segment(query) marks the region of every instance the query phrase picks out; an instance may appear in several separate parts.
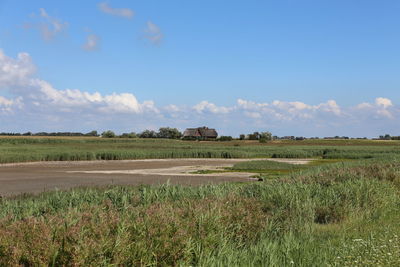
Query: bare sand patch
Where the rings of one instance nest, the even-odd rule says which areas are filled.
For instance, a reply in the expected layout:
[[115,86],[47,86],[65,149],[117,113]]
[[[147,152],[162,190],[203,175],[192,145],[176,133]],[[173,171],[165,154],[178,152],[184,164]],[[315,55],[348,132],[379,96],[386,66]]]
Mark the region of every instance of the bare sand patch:
[[[235,163],[261,159],[147,159],[142,160],[102,161],[76,161],[54,162],[43,162],[0,164],[0,196],[6,196],[24,193],[37,193],[57,189],[65,189],[82,186],[86,187],[114,185],[162,184],[168,182],[171,184],[188,185],[193,186],[211,183],[251,181],[254,173],[234,172],[223,172],[199,174],[194,172],[198,171],[221,170],[224,168],[233,166]],[[297,164],[305,164],[311,161],[310,159],[264,159],[275,161]]]
[[[249,161],[254,159],[212,159],[216,162],[221,162],[217,165],[193,165],[181,166],[162,168],[142,169],[108,170],[90,170],[70,171],[66,171],[70,173],[113,174],[131,174],[150,175],[173,176],[200,176],[211,175],[207,174],[193,173],[199,171],[222,171],[226,168],[231,167],[235,164],[233,163]],[[212,173],[212,176],[233,176],[238,177],[249,178],[254,175],[254,173],[238,172],[233,172],[225,171],[223,172],[218,172]],[[264,159],[266,160],[299,165],[307,164],[311,159]],[[180,159],[180,161],[184,160],[197,161],[205,161],[201,159]],[[159,160],[143,160],[144,162],[155,161],[161,161]],[[165,161],[173,161],[171,160],[162,160]]]

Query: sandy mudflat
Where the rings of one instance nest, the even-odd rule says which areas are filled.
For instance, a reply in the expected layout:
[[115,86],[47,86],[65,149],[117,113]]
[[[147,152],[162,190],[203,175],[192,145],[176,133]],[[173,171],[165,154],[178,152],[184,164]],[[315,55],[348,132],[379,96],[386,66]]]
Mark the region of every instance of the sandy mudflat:
[[[255,159],[148,159],[143,160],[101,161],[52,162],[16,163],[0,165],[0,195],[5,196],[14,195],[24,193],[38,193],[58,189],[65,189],[80,186],[130,185],[151,184],[162,184],[168,181],[172,184],[193,185],[197,185],[211,183],[218,183],[230,181],[251,181],[250,176],[255,175],[248,173],[235,173],[229,172],[209,174],[191,174],[198,170],[216,170],[231,166],[236,163]],[[305,164],[309,162],[309,159],[267,159],[270,160],[295,164]]]

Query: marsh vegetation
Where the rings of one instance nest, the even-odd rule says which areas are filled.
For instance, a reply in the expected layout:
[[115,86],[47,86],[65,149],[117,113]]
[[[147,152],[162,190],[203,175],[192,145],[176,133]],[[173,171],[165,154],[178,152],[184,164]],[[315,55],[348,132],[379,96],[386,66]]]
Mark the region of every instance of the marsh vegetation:
[[290,170],[278,178],[252,183],[231,183],[190,187],[168,185],[129,187],[85,188],[45,193],[35,196],[24,196],[2,199],[0,203],[0,265],[81,265],[104,266],[112,265],[161,266],[173,265],[224,266],[324,266],[328,265],[345,266],[397,266],[400,262],[400,249],[399,244],[400,226],[397,222],[400,218],[400,163],[398,158],[379,158],[312,166],[291,173],[292,165],[258,162],[239,163],[234,168],[273,170]]
[[400,155],[400,141],[341,140],[273,141],[261,144],[257,141],[202,142],[160,139],[135,139],[113,138],[83,137],[0,137],[0,163],[43,161],[67,161],[90,160],[112,160],[161,158],[313,158],[336,159],[355,159],[385,157],[392,155]]

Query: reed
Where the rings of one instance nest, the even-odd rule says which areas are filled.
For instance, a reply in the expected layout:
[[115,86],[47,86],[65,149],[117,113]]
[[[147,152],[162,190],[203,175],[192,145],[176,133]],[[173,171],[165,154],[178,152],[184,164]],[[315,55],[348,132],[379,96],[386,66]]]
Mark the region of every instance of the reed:
[[[93,265],[100,266],[123,265],[148,266],[314,266],[397,266],[400,262],[400,249],[398,245],[400,210],[400,164],[397,159],[378,159],[344,162],[312,167],[299,172],[292,172],[277,179],[254,183],[231,183],[193,187],[173,186],[168,184],[156,186],[89,188],[80,188],[67,191],[48,192],[35,196],[24,195],[0,200],[0,266],[21,265],[31,266],[36,265]],[[256,162],[245,166],[259,168],[260,164],[265,168],[265,163]],[[285,165],[268,165],[268,169],[281,168]]]

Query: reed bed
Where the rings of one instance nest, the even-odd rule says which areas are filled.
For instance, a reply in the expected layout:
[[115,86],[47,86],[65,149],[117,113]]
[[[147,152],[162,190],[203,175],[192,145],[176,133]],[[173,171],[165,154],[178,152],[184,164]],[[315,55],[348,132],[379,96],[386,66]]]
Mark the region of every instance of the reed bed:
[[378,158],[319,166],[288,174],[278,179],[252,183],[232,183],[194,187],[173,186],[169,185],[130,187],[82,188],[61,192],[49,192],[34,196],[21,196],[0,200],[0,266],[19,265],[31,266],[42,265],[58,266],[63,265],[112,266],[118,265],[153,266],[375,266],[397,266],[400,262],[400,249],[398,245],[400,210],[400,162],[395,158],[386,159]]
[[[313,158],[336,159],[355,159],[385,157],[396,155],[400,155],[400,142],[394,141],[389,145],[385,142],[365,142],[363,147],[358,140],[346,145],[339,143],[334,147],[331,142],[314,141],[314,143],[309,140],[305,143],[298,143],[294,142],[288,143],[274,142],[263,144],[245,141],[219,142],[194,142],[175,140],[145,139],[123,139],[117,138],[113,139],[91,138],[44,138],[33,137],[29,138],[15,137],[0,138],[0,163],[43,161],[67,161],[90,160],[116,160],[161,158]],[[330,145],[321,145],[325,143]]]

